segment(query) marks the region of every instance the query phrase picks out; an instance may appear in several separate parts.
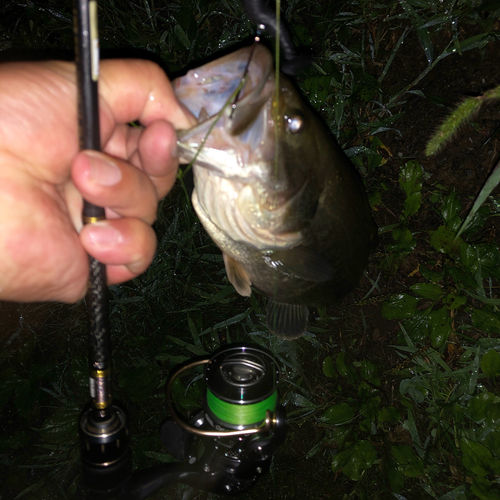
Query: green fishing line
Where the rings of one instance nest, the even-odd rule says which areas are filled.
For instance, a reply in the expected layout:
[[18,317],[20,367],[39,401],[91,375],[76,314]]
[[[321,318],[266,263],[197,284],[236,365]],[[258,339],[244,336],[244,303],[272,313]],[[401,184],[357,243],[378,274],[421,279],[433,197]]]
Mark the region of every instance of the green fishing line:
[[254,424],[263,421],[266,416],[266,409],[275,412],[277,400],[277,391],[263,401],[253,404],[233,404],[223,401],[215,396],[210,390],[207,390],[207,403],[214,416],[224,422],[234,425],[240,425],[244,426]]

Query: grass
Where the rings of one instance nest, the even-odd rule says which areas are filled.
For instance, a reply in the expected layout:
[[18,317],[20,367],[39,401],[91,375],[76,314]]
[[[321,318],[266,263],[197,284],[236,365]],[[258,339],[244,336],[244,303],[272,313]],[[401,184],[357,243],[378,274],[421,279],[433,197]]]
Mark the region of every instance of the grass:
[[[110,290],[116,397],[129,409],[135,465],[141,468],[172,460],[160,443],[157,428],[165,416],[164,385],[173,368],[188,359],[209,354],[222,344],[238,341],[257,343],[273,351],[284,374],[280,392],[289,417],[289,438],[277,453],[273,470],[246,498],[302,498],[306,492],[317,491],[317,498],[374,499],[500,499],[500,393],[499,242],[484,229],[500,212],[500,200],[489,191],[465,225],[467,199],[460,198],[453,186],[436,183],[415,158],[393,158],[381,132],[397,133],[405,102],[415,96],[424,97],[418,85],[434,75],[438,63],[452,54],[473,51],[480,56],[498,37],[498,2],[477,0],[412,0],[388,1],[300,2],[291,0],[282,6],[297,42],[314,49],[314,65],[297,79],[300,89],[324,119],[362,173],[375,214],[389,210],[395,216],[389,225],[380,224],[381,248],[373,258],[356,305],[351,297],[343,305],[317,311],[304,338],[291,344],[269,336],[264,322],[265,301],[255,292],[249,300],[238,296],[226,279],[220,253],[202,229],[180,186],[161,202],[155,227],[159,244],[153,264],[142,276]],[[85,307],[44,304],[36,306],[2,304],[2,311],[15,311],[7,329],[11,334],[0,355],[0,409],[3,423],[0,435],[0,499],[81,498],[77,423],[80,410],[88,400]],[[252,27],[238,2],[195,0],[171,2],[100,0],[100,31],[102,52],[141,54],[161,62],[171,75],[251,37]],[[0,6],[0,55],[72,49],[71,2],[53,1],[42,4],[11,1]],[[409,43],[424,66],[406,82],[394,78],[399,54]],[[177,388],[178,403],[187,411],[199,404],[200,382],[196,381],[187,392]],[[375,314],[384,319],[384,347],[368,336],[368,316]],[[171,488],[154,498],[196,497],[189,489]]]

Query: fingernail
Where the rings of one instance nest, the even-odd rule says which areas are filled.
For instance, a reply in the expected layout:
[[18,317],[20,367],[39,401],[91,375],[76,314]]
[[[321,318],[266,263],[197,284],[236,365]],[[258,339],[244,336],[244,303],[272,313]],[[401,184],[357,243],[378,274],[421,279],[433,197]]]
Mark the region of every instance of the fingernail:
[[87,150],[86,155],[89,161],[89,176],[91,180],[100,185],[107,186],[112,186],[117,184],[121,181],[122,177],[121,171],[117,165],[99,153]]
[[115,245],[121,242],[122,238],[121,234],[112,227],[105,222],[98,222],[92,224],[88,226],[88,234],[89,238],[94,245],[98,247],[106,247]]

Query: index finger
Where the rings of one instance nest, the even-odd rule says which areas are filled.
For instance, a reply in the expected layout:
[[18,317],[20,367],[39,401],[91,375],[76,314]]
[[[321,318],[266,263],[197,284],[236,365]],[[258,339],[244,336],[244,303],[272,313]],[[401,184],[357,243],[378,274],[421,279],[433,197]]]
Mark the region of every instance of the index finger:
[[112,129],[115,123],[129,123],[137,120],[146,126],[159,119],[168,121],[173,124],[175,128],[189,128],[195,124],[196,120],[191,113],[178,102],[169,79],[160,67],[151,61],[134,59],[115,59],[113,60],[103,60],[101,64],[101,74],[99,80],[99,86],[101,114],[101,123],[104,128],[103,132],[106,136]]

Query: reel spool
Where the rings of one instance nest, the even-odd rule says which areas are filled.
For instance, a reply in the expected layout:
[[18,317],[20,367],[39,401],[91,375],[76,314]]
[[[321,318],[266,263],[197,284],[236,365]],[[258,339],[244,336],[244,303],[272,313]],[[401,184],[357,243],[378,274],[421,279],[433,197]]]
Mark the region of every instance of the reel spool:
[[[261,348],[241,346],[230,346],[220,349],[212,358],[194,362],[180,369],[172,375],[167,388],[167,403],[173,419],[177,424],[190,433],[211,437],[240,436],[270,431],[277,423],[276,413],[278,400],[277,388],[280,377],[279,369],[273,357]],[[192,426],[178,415],[171,401],[171,389],[174,381],[182,372],[206,363],[204,378],[206,386],[204,409],[206,420],[215,431],[211,431]]]

